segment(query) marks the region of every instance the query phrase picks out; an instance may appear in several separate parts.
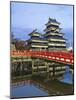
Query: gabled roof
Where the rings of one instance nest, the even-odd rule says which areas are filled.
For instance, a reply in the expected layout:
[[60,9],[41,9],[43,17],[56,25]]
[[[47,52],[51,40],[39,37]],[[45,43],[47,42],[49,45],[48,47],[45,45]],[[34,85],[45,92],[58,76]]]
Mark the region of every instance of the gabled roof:
[[44,24],[46,25],[51,22],[55,23],[60,24],[57,20],[49,17],[48,19],[48,23]]
[[37,32],[37,29],[34,30],[30,33],[29,34],[30,36],[34,34],[42,35],[40,34],[42,33]]

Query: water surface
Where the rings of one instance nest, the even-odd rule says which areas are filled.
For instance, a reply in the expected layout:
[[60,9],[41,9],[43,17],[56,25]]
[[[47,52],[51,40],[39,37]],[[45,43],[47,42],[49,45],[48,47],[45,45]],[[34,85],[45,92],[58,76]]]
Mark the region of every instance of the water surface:
[[[49,87],[49,90],[47,89],[48,85],[47,87],[46,83],[44,87],[39,84],[43,84],[44,83],[37,84],[39,83],[33,82],[32,81],[32,85],[30,81],[30,83],[28,83],[24,85],[13,87],[12,85],[11,90],[11,96],[12,98],[16,98],[19,97],[17,98],[22,97],[36,97],[43,96],[47,96],[51,95],[49,96],[56,95],[65,95],[63,93],[61,94],[62,93],[58,91],[60,90],[56,90],[54,89],[53,91],[53,87],[55,86],[56,88],[57,83],[53,86],[53,85]],[[61,80],[58,81],[62,82],[65,86],[67,82],[69,84],[67,85],[72,84],[73,84],[73,79],[71,78],[73,78],[72,74],[68,71],[66,71],[64,75],[64,78]],[[61,89],[63,88],[61,87],[60,87]]]

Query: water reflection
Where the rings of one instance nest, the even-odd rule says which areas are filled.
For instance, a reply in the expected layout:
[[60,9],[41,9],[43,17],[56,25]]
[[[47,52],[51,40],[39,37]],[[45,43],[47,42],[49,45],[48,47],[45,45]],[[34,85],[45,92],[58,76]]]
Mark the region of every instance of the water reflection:
[[66,70],[63,76],[63,79],[59,81],[70,84],[73,84],[73,76],[71,71],[70,73],[70,69],[69,66],[66,66]]
[[[72,79],[72,76],[70,72],[67,72],[66,74],[65,72],[64,79],[59,81],[58,80],[54,80],[46,82],[39,80],[29,79],[31,80],[20,81],[12,84],[11,89],[11,96],[12,98],[21,97],[31,97],[35,96],[33,97],[42,96],[49,96],[60,95],[64,95],[73,94],[73,85],[71,82],[73,81],[69,81]],[[65,84],[67,83],[71,83],[72,84]]]
[[35,86],[30,84],[29,84],[22,86],[18,87],[20,86],[12,88],[12,97],[27,97],[40,96],[48,96],[48,93],[43,91]]
[[73,84],[73,77],[71,73],[72,72],[67,72],[69,73],[65,73],[62,80],[59,81],[70,84]]
[[[63,78],[57,80],[55,79],[51,80],[51,79],[49,80],[44,77],[44,80],[42,77],[41,80],[39,76],[34,77],[28,76],[31,78],[27,79],[25,77],[22,81],[22,77],[20,80],[16,80],[15,82],[11,84],[11,98],[27,97],[32,97],[47,96],[53,96],[62,95],[66,95],[73,94],[74,90],[73,85],[73,76],[69,69],[69,66],[66,66],[66,70],[63,76]],[[50,76],[49,78],[51,78]]]

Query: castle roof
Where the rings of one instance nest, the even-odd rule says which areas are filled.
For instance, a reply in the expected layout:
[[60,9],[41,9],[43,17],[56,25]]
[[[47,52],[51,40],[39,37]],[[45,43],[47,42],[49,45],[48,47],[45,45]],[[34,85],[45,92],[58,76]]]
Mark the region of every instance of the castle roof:
[[55,23],[60,24],[57,20],[49,17],[48,21],[49,22],[44,25],[46,25],[50,23]]

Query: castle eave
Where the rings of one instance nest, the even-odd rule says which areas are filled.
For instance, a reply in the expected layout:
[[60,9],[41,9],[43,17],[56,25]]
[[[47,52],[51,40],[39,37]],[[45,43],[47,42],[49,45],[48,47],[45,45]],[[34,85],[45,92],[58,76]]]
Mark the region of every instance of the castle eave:
[[37,45],[31,45],[31,47],[38,47],[41,48],[39,47],[47,48],[49,46]]
[[30,41],[35,42],[39,42],[44,43],[48,42],[48,41],[36,40],[34,40],[34,39]]
[[63,36],[63,33],[57,33],[51,32],[49,33],[45,33],[44,36],[52,36],[50,35],[57,36]]
[[48,43],[49,46],[66,46],[66,44],[60,44],[52,43]]
[[55,41],[66,42],[65,39],[48,39],[51,41]]

